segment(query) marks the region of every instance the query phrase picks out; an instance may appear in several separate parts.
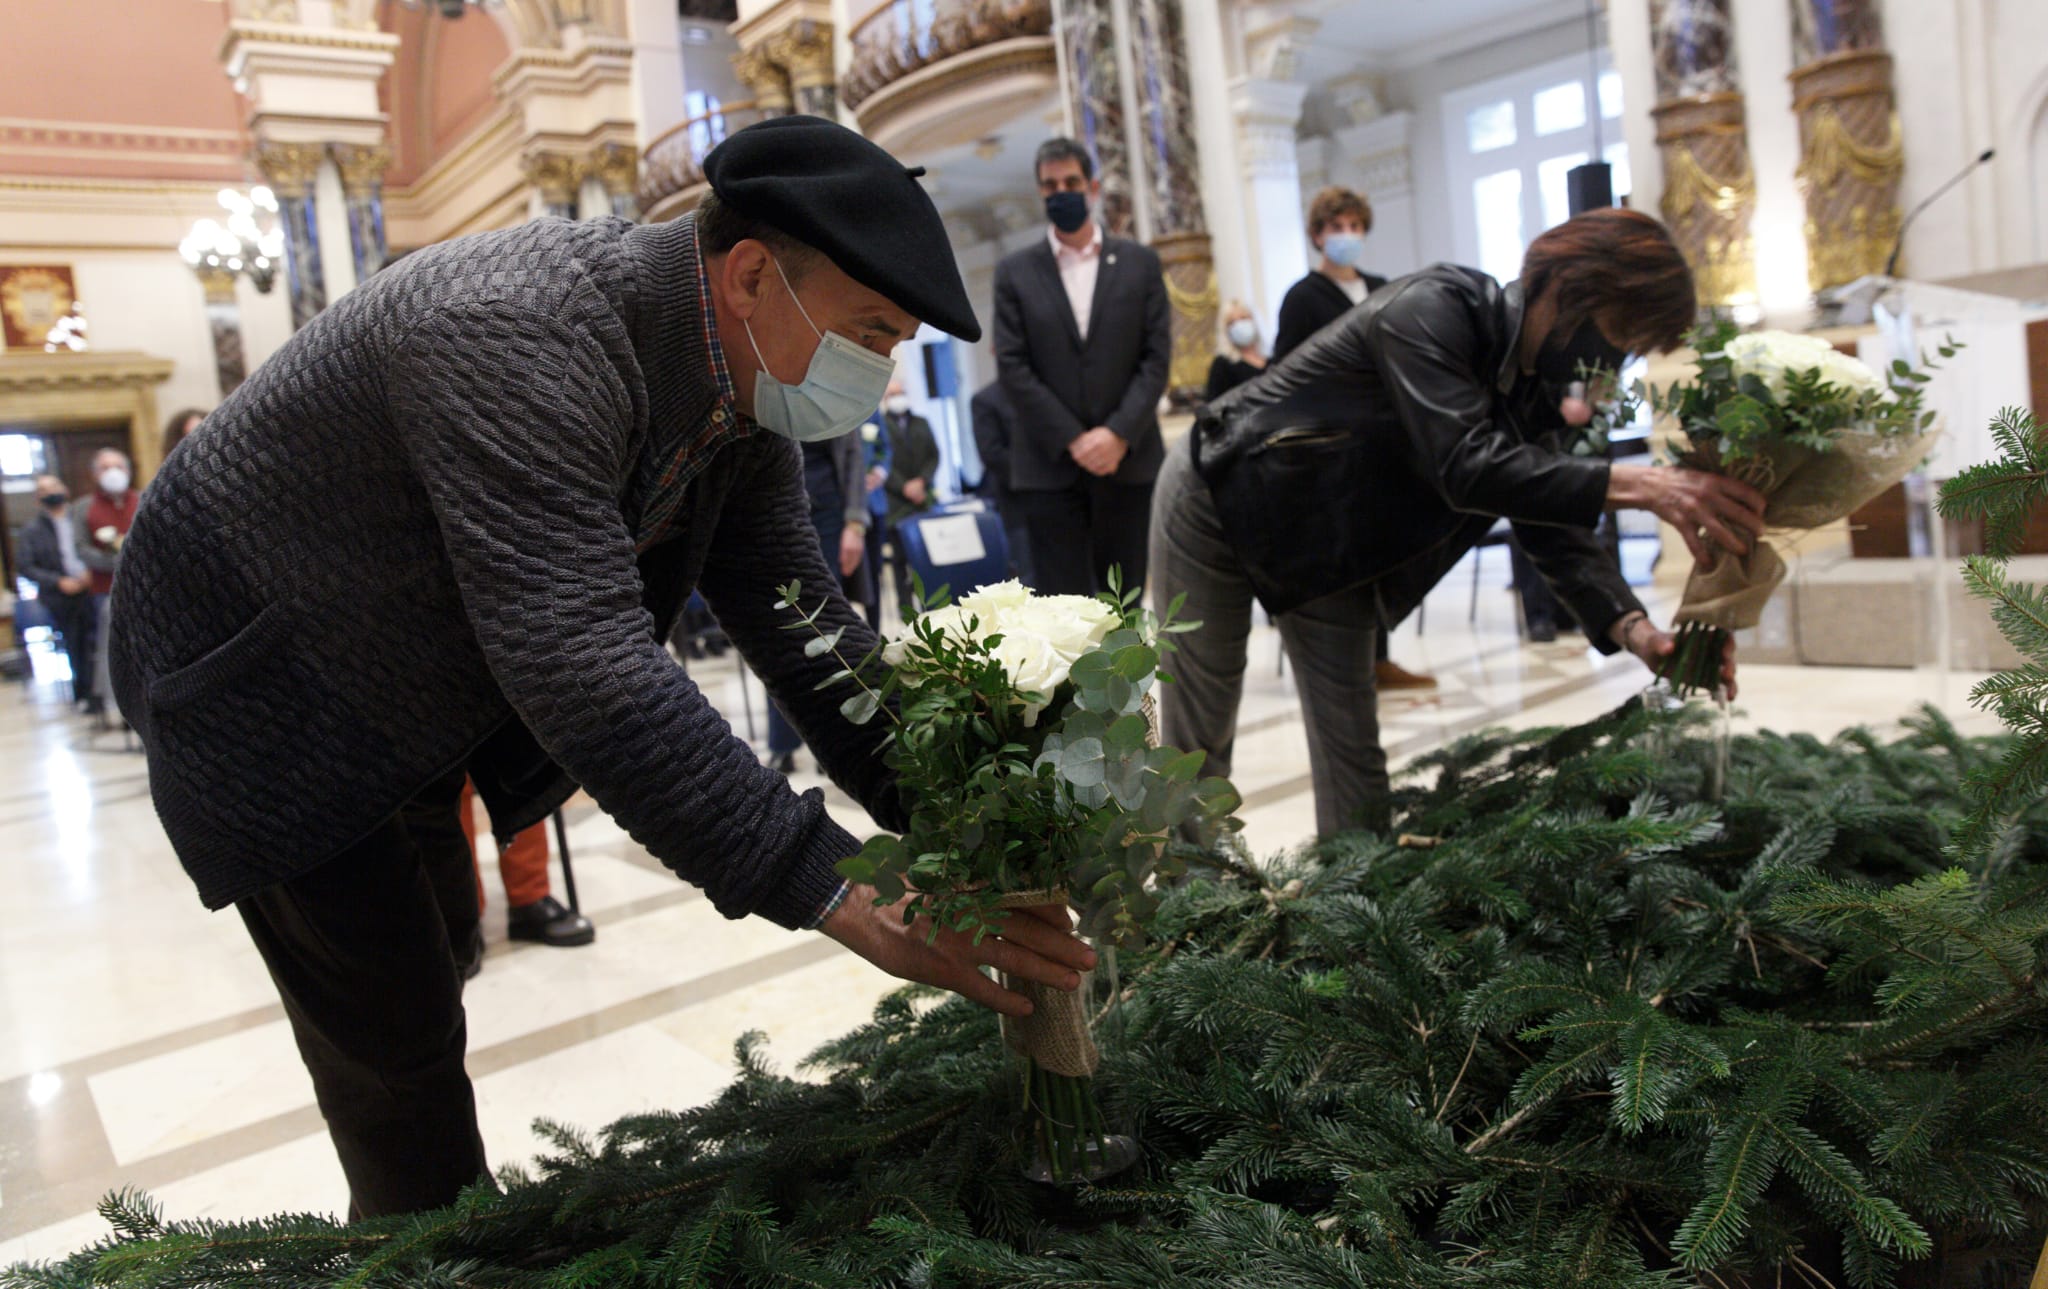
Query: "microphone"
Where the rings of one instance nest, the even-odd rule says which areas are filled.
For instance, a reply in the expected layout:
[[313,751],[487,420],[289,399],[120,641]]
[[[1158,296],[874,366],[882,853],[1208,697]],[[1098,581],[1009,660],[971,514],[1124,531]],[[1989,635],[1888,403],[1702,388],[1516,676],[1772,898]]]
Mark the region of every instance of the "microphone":
[[1996,149],[1987,148],[1970,162],[1959,172],[1917,205],[1902,222],[1900,230],[1886,263],[1884,273],[1886,277],[1894,276],[1897,262],[1902,250],[1905,234],[1917,217],[1939,198],[1960,183],[1978,168],[1992,160]]

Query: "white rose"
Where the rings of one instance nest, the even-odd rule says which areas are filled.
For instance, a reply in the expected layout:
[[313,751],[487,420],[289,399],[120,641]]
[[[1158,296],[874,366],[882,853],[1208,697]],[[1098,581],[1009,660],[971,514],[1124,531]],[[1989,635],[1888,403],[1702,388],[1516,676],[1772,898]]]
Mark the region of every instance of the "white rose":
[[1012,579],[985,586],[958,599],[957,606],[983,618],[984,634],[989,621],[1031,599],[1031,592],[1018,580]]
[[1882,391],[1887,387],[1883,378],[1860,360],[1842,353],[1822,337],[1779,331],[1762,331],[1739,336],[1729,342],[1724,350],[1737,376],[1756,375],[1776,399],[1786,394],[1788,373],[1818,370],[1825,382],[1851,392]]

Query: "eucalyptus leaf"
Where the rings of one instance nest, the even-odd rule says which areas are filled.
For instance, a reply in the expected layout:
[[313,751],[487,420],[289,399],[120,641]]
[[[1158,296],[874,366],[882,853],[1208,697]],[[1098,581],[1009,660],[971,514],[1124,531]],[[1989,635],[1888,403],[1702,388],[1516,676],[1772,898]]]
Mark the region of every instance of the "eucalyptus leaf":
[[1106,769],[1106,758],[1104,744],[1099,738],[1089,737],[1074,741],[1061,751],[1058,771],[1066,781],[1077,788],[1093,787],[1102,784]]
[[858,726],[864,726],[874,719],[880,708],[880,697],[872,690],[864,689],[859,693],[850,697],[841,704],[840,712],[851,723]]

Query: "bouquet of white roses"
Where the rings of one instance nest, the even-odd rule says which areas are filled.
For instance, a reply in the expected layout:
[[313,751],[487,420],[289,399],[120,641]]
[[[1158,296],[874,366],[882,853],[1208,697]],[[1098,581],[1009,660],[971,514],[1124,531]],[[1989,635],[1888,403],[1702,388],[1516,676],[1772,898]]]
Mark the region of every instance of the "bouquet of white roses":
[[[879,903],[905,900],[904,917],[975,936],[999,934],[1012,909],[1065,901],[1078,910],[1080,931],[1110,947],[1139,943],[1159,899],[1151,879],[1178,875],[1189,853],[1234,827],[1238,795],[1224,779],[1199,777],[1204,754],[1157,747],[1149,715],[1169,638],[1193,625],[1174,621],[1177,602],[1160,621],[1129,594],[1038,596],[1011,580],[915,616],[904,635],[825,681],[853,688],[841,711],[858,724],[882,717],[891,723],[884,750],[911,818],[902,836],[878,835],[840,865],[842,875],[877,888]],[[1028,1061],[1026,1089],[1043,1165],[1053,1178],[1101,1175],[1111,1150],[1090,1082],[1099,1059],[1082,1001],[1074,995],[1015,980],[1005,983],[1033,1000],[1032,1015],[1005,1024],[1006,1040]],[[812,653],[837,652],[841,634],[821,632],[794,583],[782,589],[780,605],[795,611],[791,629],[813,631]]]
[[[1931,364],[1916,368],[1901,359],[1884,375],[1815,336],[1775,331],[1746,334],[1722,321],[1698,328],[1689,339],[1698,356],[1696,378],[1647,394],[1653,410],[1674,417],[1684,438],[1675,458],[1683,468],[1726,474],[1756,487],[1766,498],[1765,522],[1775,531],[1805,531],[1846,516],[1913,471],[1932,448],[1934,413],[1923,405]],[[1680,694],[1712,689],[1718,682],[1727,635],[1758,624],[1764,606],[1786,574],[1785,563],[1768,541],[1758,540],[1747,554],[1693,569],[1677,612],[1678,646],[1662,675]],[[1945,359],[1956,350],[1952,342],[1939,349]]]

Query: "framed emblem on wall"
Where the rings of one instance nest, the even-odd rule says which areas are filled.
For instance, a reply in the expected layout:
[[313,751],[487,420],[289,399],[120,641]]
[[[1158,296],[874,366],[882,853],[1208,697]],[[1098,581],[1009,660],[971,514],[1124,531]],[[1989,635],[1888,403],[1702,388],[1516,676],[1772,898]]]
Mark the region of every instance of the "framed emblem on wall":
[[75,313],[77,303],[72,270],[69,265],[0,265],[0,339],[4,339],[4,349],[43,351],[53,329]]

